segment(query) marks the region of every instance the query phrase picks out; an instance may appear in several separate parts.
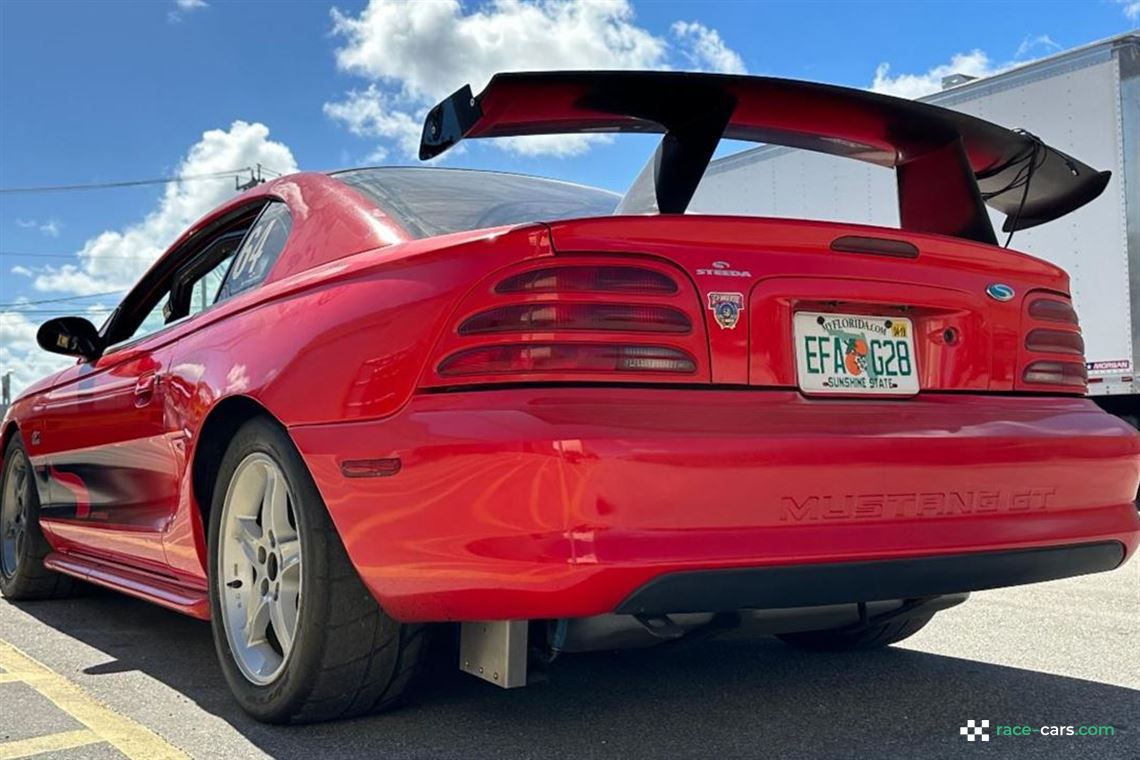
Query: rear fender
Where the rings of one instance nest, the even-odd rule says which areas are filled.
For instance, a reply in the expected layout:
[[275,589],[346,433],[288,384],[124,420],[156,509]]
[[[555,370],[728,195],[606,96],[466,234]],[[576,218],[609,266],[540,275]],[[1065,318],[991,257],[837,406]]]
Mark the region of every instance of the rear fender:
[[549,251],[545,227],[533,227],[488,231],[411,242],[339,260],[269,286],[280,295],[187,334],[179,341],[166,383],[169,429],[181,432],[174,444],[182,459],[182,497],[168,538],[168,562],[184,580],[204,582],[204,539],[190,473],[200,432],[210,411],[225,399],[244,395],[288,428],[315,423],[382,418],[399,410],[412,396],[426,356],[459,298],[488,272]]

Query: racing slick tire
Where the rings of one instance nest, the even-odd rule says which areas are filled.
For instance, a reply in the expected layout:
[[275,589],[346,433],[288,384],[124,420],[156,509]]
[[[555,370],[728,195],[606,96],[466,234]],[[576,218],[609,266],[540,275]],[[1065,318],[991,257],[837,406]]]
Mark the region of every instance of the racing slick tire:
[[428,626],[403,624],[387,615],[361,581],[349,559],[314,482],[285,429],[270,419],[256,418],[242,425],[229,444],[220,466],[209,514],[210,607],[215,645],[226,680],[242,708],[259,721],[275,723],[304,723],[343,718],[384,710],[399,703],[423,665]]
[[73,595],[78,582],[72,577],[46,569],[44,559],[50,550],[39,523],[39,504],[33,469],[19,434],[12,436],[4,450],[2,469],[0,469],[0,592],[6,598],[19,601],[61,598]]
[[828,652],[857,651],[878,649],[908,638],[923,628],[932,619],[933,613],[923,616],[918,616],[896,619],[856,629],[838,629],[779,634],[777,638],[796,648],[813,651]]

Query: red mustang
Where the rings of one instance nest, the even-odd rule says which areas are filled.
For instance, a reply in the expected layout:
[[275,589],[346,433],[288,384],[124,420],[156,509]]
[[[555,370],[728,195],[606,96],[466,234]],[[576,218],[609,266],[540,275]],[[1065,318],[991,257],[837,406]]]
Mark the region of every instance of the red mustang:
[[[901,640],[971,591],[1114,569],[1137,549],[1140,440],[1132,429],[1086,400],[1083,343],[1063,270],[998,245],[985,205],[1005,213],[1007,231],[1047,222],[1096,198],[1110,178],[1030,136],[940,108],[859,91],[784,80],[674,73],[499,74],[478,97],[467,87],[429,112],[420,153],[428,159],[464,138],[631,130],[665,135],[652,164],[625,199],[582,186],[516,175],[418,167],[287,176],[238,196],[185,232],[142,278],[100,330],[78,317],[51,320],[39,331],[42,347],[80,360],[25,392],[3,421],[1,590],[16,601],[62,596],[79,577],[212,621],[221,666],[241,705],[261,720],[302,722],[363,713],[395,703],[424,659],[426,623],[461,621],[460,667],[506,687],[524,683],[528,648],[551,655],[744,626],[812,649],[862,649]],[[901,229],[684,213],[721,138],[786,144],[893,167],[898,176]]]

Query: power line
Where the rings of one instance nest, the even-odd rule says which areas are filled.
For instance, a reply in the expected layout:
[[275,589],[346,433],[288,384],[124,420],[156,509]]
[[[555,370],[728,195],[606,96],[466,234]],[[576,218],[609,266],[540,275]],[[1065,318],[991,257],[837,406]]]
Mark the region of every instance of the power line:
[[[13,257],[46,258],[61,258],[72,259],[78,256],[78,252],[68,253],[42,253],[0,250],[0,257],[8,256]],[[98,259],[119,259],[142,260],[151,260],[155,257],[141,254],[137,255],[117,254],[113,255],[109,254],[99,254]]]
[[123,294],[125,290],[114,291],[92,294],[71,296],[36,300],[5,303],[0,303],[0,308],[16,308],[27,305],[34,305],[50,303],[61,303],[93,298],[98,298],[110,296],[115,296]]
[[112,307],[100,307],[93,309],[73,309],[67,310],[63,309],[19,310],[0,311],[0,318],[14,318],[25,315],[42,316],[63,316],[97,314],[108,314],[115,309]]
[[31,194],[119,188],[180,182],[230,178],[246,172],[253,172],[253,167],[247,166],[237,169],[210,173],[159,178],[97,183],[0,188],[0,194],[6,195],[17,194]]
[[19,304],[10,304],[0,307],[0,313],[11,314],[34,313],[62,313],[73,314],[78,312],[75,310],[110,311],[116,306],[107,306],[92,304],[88,304],[74,303],[72,308],[59,308],[67,304],[61,304],[58,306],[27,308],[21,308]]

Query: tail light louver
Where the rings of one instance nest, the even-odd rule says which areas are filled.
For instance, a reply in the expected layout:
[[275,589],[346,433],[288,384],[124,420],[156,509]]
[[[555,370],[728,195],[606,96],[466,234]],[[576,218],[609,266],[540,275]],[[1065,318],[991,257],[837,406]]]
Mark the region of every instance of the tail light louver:
[[579,260],[513,272],[472,294],[462,306],[455,325],[438,348],[434,366],[437,385],[470,382],[556,381],[576,378],[594,380],[605,379],[691,381],[707,370],[707,343],[700,303],[690,284],[656,263],[614,262],[602,256],[583,255]]
[[1065,392],[1084,392],[1088,381],[1084,353],[1085,347],[1076,312],[1069,300],[1060,296],[1031,293],[1027,299],[1024,322],[1026,327],[1023,347],[1025,351],[1021,379],[1027,389],[1044,390],[1054,389]]
[[1025,343],[1028,350],[1039,353],[1055,353],[1068,354],[1083,357],[1085,345],[1081,333],[1042,328],[1035,328],[1028,333]]
[[1028,309],[1029,316],[1036,320],[1065,323],[1075,325],[1079,324],[1076,312],[1071,303],[1050,297],[1036,297],[1030,301]]
[[495,293],[582,293],[586,292],[655,295],[668,295],[676,293],[678,289],[676,282],[667,275],[653,270],[627,266],[558,266],[529,271],[505,279],[496,286]]
[[693,327],[686,314],[674,308],[648,305],[563,303],[534,303],[513,305],[484,311],[465,320],[459,327],[459,335],[472,335],[502,332],[580,330],[681,333],[688,333]]
[[1083,388],[1087,385],[1087,376],[1086,369],[1083,363],[1055,361],[1034,361],[1027,366],[1024,372],[1023,377],[1026,383],[1067,386]]
[[473,348],[451,355],[439,366],[439,374],[445,377],[496,374],[586,372],[595,373],[618,372],[661,372],[690,374],[697,369],[692,357],[678,349],[654,346],[570,343],[557,344],[518,344]]

